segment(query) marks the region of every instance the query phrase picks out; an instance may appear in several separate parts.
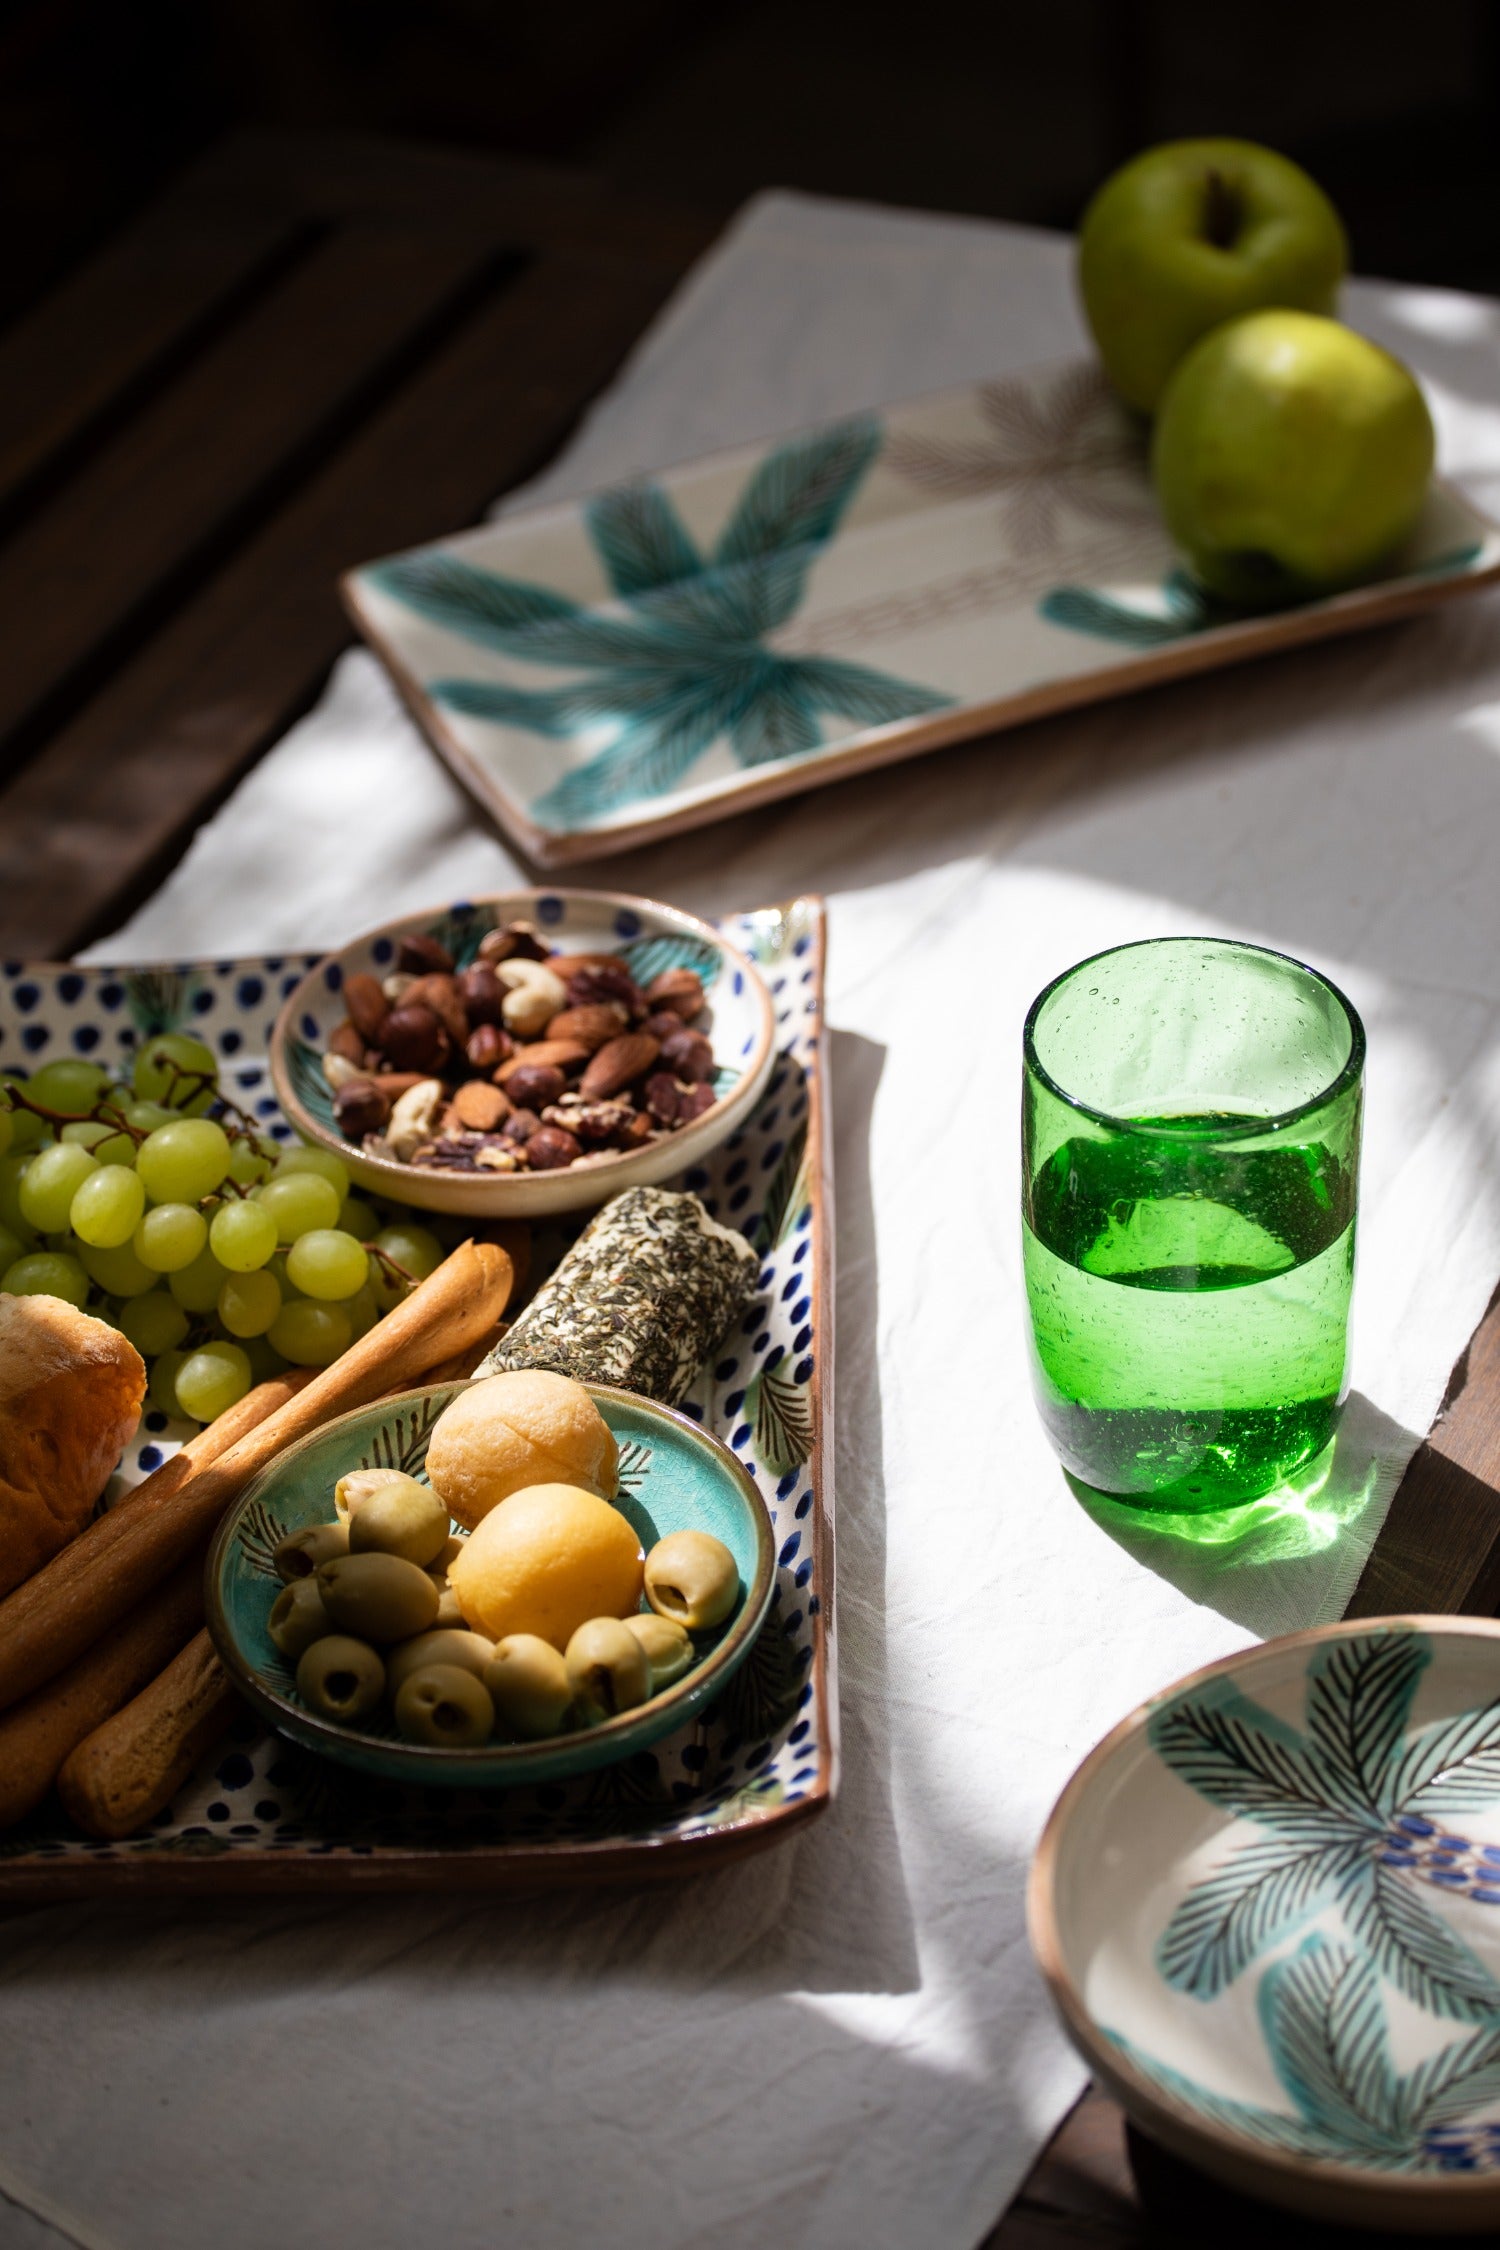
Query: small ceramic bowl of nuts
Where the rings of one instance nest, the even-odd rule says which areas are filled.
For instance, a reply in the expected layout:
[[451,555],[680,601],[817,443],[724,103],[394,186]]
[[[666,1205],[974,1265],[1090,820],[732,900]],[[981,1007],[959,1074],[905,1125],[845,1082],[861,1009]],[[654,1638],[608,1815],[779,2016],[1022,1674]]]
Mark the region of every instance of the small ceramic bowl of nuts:
[[595,1207],[624,1188],[671,1179],[720,1144],[754,1108],[774,1064],[774,1010],[769,992],[749,961],[708,925],[675,909],[627,894],[541,889],[466,901],[384,923],[320,962],[289,994],[273,1036],[270,1060],[275,1093],[287,1118],[308,1140],[337,1154],[371,1192],[421,1208],[493,1218],[526,1218]]

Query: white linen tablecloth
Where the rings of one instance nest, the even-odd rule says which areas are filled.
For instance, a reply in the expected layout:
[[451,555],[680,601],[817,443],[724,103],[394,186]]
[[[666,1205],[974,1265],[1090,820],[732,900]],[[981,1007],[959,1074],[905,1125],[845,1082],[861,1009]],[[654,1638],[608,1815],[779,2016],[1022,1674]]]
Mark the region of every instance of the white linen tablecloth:
[[[0,1932],[0,2240],[159,2249],[530,2244],[967,2250],[994,2219],[1081,2083],[1029,1963],[1023,1928],[1024,1873],[1044,1814],[1079,1755],[1126,1710],[1185,1670],[1256,1636],[1338,1614],[1409,1452],[1499,1274],[1500,988],[1500,610],[1483,596],[1425,621],[1100,708],[793,800],[590,871],[708,913],[822,886],[832,898],[830,1016],[838,1197],[838,1575],[845,1769],[839,1804],[799,1842],[672,1892],[511,1904],[463,1900],[37,1911]],[[1062,1481],[1028,1399],[1017,1220],[1017,1047],[1027,1001],[1065,963],[1115,942],[1179,930],[1225,932],[1281,946],[1331,972],[1365,1014],[1371,1050],[1354,1398],[1332,1477],[1310,1508],[1258,1507],[1221,1547],[1181,1542],[1086,1513]],[[555,497],[733,442],[1083,348],[1064,241],[1033,232],[772,195],[753,204],[691,279],[534,496]],[[345,658],[322,705],[242,784],[159,894],[98,956],[119,959],[332,942],[383,914],[508,882],[518,870],[420,741],[371,657]],[[1350,310],[1429,379],[1445,463],[1482,503],[1500,497],[1500,309],[1445,293],[1360,286]]]

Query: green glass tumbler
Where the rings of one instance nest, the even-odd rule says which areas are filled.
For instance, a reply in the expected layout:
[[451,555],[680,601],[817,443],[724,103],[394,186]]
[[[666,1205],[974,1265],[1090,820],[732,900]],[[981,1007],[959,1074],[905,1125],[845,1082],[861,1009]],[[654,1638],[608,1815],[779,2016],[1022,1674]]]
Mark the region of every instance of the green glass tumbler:
[[1319,973],[1269,948],[1184,936],[1123,946],[1072,967],[1038,995],[1025,1022],[1023,1087],[1023,1246],[1036,1394],[1042,1418],[1063,1465],[1088,1487],[1137,1505],[1181,1512],[1227,1508],[1268,1493],[1316,1457],[1332,1439],[1346,1391],[1365,1038],[1353,1005]]

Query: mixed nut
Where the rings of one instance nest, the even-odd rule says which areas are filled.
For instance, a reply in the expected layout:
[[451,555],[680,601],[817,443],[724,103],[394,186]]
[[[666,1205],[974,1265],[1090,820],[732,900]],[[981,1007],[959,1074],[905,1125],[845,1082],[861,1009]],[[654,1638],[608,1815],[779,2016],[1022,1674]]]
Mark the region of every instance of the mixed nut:
[[391,975],[352,973],[343,982],[346,1017],[331,1032],[321,1066],[334,1094],[334,1114],[342,1135],[372,1156],[446,1171],[515,1173],[594,1165],[662,1139],[713,1107],[716,1064],[710,1040],[694,1025],[706,1005],[702,981],[691,968],[669,968],[641,989],[619,955],[549,952],[530,923],[517,920],[484,936],[473,964],[461,970],[437,939],[416,933],[402,938]]

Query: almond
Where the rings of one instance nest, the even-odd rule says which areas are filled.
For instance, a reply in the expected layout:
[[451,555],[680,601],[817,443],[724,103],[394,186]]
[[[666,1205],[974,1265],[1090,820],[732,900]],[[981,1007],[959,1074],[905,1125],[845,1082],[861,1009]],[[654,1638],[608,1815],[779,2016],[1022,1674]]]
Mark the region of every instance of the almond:
[[352,1021],[346,1018],[328,1034],[325,1050],[339,1056],[357,1066],[362,1065],[365,1052],[365,1042]]
[[345,976],[342,992],[349,1018],[367,1043],[376,1044],[380,1027],[390,1010],[391,1004],[378,980],[372,975],[356,972]]
[[493,1074],[495,1083],[503,1086],[511,1073],[520,1066],[532,1064],[550,1066],[568,1074],[589,1061],[590,1049],[578,1041],[545,1039],[533,1042],[521,1048]]
[[565,1009],[552,1019],[548,1029],[549,1038],[574,1040],[594,1051],[622,1033],[628,1026],[628,1012],[619,1002],[599,1002]]
[[511,1111],[511,1103],[499,1087],[482,1080],[472,1080],[458,1087],[452,1096],[451,1111],[467,1130],[485,1132],[495,1131]]
[[646,1033],[629,1033],[610,1040],[594,1055],[580,1082],[579,1092],[587,1102],[610,1099],[644,1074],[658,1058],[661,1044]]

